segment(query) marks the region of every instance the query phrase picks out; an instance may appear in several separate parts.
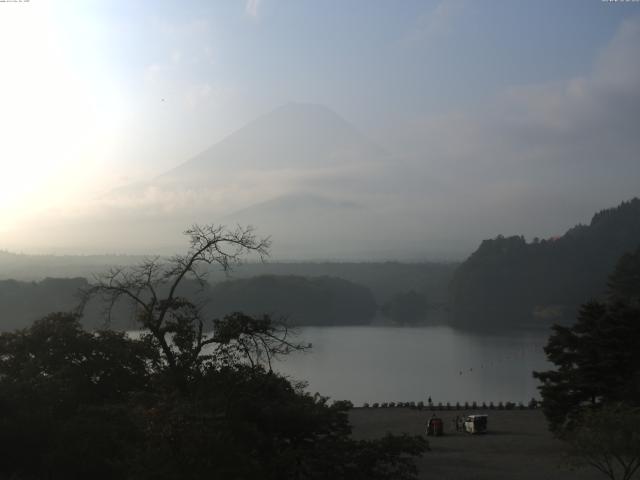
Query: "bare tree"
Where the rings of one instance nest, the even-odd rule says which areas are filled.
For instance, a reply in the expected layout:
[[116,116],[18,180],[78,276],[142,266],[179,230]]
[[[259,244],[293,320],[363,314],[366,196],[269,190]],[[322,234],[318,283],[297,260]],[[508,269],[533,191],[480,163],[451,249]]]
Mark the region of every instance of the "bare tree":
[[[191,244],[186,254],[174,256],[166,260],[156,257],[147,259],[135,266],[127,268],[115,268],[97,277],[91,285],[81,292],[81,311],[92,298],[99,298],[104,302],[106,319],[110,321],[115,305],[122,300],[134,306],[135,318],[139,325],[158,346],[166,367],[183,390],[191,378],[203,364],[214,359],[226,362],[246,360],[253,366],[263,361],[271,370],[271,359],[277,355],[304,348],[288,340],[288,331],[285,325],[276,325],[268,316],[258,320],[243,314],[235,314],[212,323],[214,334],[208,334],[200,309],[189,300],[178,294],[179,287],[188,278],[196,280],[201,286],[205,285],[207,269],[210,265],[219,265],[226,273],[247,254],[256,253],[262,261],[268,254],[271,239],[257,237],[251,227],[231,229],[221,226],[208,225],[204,226],[194,225],[184,233]],[[212,344],[218,345],[216,351],[208,355],[202,355],[205,347]]]

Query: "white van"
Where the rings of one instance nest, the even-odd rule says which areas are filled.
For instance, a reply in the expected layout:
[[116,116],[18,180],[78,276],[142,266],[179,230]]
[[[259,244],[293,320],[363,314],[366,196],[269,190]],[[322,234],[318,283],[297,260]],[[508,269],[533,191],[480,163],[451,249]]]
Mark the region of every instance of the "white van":
[[464,431],[471,434],[482,433],[486,433],[487,429],[487,425],[488,415],[470,415],[465,418],[464,423]]

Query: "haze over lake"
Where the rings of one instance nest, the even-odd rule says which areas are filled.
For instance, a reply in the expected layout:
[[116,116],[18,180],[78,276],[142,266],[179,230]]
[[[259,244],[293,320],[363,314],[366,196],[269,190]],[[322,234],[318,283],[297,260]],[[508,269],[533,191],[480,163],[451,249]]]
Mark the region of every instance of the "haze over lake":
[[[598,474],[628,480],[640,475],[640,69],[640,0],[487,1],[461,0],[350,1],[206,0],[0,0],[0,480],[225,479],[330,480],[588,480],[578,469],[584,464]],[[458,420],[480,409],[491,415],[490,423]],[[432,406],[443,422],[429,422]]]
[[348,399],[357,405],[367,402],[426,401],[430,395],[434,403],[459,402],[528,402],[532,397],[539,398],[536,381],[532,376],[531,371],[548,369],[543,350],[548,335],[548,331],[515,333],[498,335],[464,332],[447,327],[310,327],[298,329],[298,340],[312,343],[311,352],[293,354],[277,364],[276,369],[294,379],[306,379],[309,383],[308,389],[311,393],[319,392],[336,400]]

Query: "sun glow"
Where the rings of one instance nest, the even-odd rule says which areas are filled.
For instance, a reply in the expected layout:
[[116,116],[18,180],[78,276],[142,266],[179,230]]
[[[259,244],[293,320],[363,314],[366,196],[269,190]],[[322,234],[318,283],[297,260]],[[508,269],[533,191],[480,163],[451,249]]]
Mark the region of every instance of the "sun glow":
[[89,192],[94,183],[96,174],[113,150],[117,129],[122,112],[118,96],[105,80],[97,82],[84,73],[82,65],[75,65],[64,49],[64,26],[57,22],[49,3],[4,3],[0,17],[0,57],[2,61],[2,73],[0,80],[0,232],[9,230],[30,214],[54,207],[65,208],[81,195]]

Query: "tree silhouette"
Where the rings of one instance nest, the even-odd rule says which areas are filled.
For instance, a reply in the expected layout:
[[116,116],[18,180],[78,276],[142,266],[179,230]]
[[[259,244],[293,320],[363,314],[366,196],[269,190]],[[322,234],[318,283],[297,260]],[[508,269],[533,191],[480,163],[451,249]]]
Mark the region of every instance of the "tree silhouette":
[[578,466],[585,464],[593,467],[601,472],[611,480],[630,480],[640,466],[640,411],[636,408],[630,408],[619,405],[610,405],[598,410],[587,411],[580,419],[574,431],[567,435],[567,439],[572,447],[572,458]]
[[352,438],[348,416],[349,402],[329,402],[328,398],[304,392],[304,382],[295,383],[273,371],[273,358],[307,346],[294,342],[287,327],[276,323],[268,316],[252,316],[237,312],[220,319],[206,319],[194,303],[180,294],[180,285],[189,277],[203,284],[208,264],[216,264],[226,271],[246,253],[268,254],[269,240],[256,238],[251,229],[195,226],[189,230],[190,251],[167,260],[153,258],[127,269],[115,269],[98,278],[81,293],[81,310],[91,299],[103,299],[108,320],[118,302],[128,301],[143,332],[138,339],[110,331],[86,332],[81,328],[78,314],[55,314],[25,330],[0,334],[0,478],[136,478],[144,480],[223,478],[258,478],[270,480],[337,479],[414,479],[418,473],[413,459],[426,450],[422,437],[390,436],[377,440],[357,441]]
[[608,284],[609,292],[609,301],[613,303],[622,302],[636,306],[640,306],[640,246],[634,253],[627,253],[620,258],[613,273],[609,278]]
[[[544,372],[534,372],[534,376],[542,381],[540,389],[543,399],[543,408],[552,430],[560,435],[573,429],[578,423],[585,411],[606,404],[620,402],[640,406],[640,350],[636,347],[640,336],[640,309],[636,304],[623,301],[631,298],[627,288],[628,283],[619,281],[622,277],[633,278],[638,272],[640,249],[634,254],[624,255],[611,277],[609,295],[610,301],[605,303],[593,301],[582,306],[576,323],[570,327],[555,326],[545,350],[549,359],[558,368]],[[618,291],[620,285],[625,287]]]
[[[107,325],[118,302],[125,301],[133,306],[137,323],[160,349],[162,359],[170,376],[179,388],[185,391],[192,376],[200,374],[205,362],[212,357],[201,354],[208,345],[221,344],[219,338],[207,333],[208,328],[215,326],[203,319],[199,308],[191,301],[178,294],[180,286],[188,278],[194,279],[203,287],[207,274],[206,267],[213,264],[220,266],[226,273],[247,254],[255,253],[262,259],[267,256],[270,245],[270,238],[258,238],[251,227],[230,230],[222,226],[207,225],[203,226],[195,225],[185,231],[190,245],[187,253],[164,260],[158,257],[150,258],[133,267],[127,268],[115,268],[96,278],[92,284],[81,290],[80,313],[92,298],[98,297],[104,302]],[[244,321],[246,327],[250,322],[254,330],[245,328],[236,331],[235,344],[246,345],[242,337],[252,336],[258,349],[256,358],[265,358],[269,361],[272,355],[303,347],[287,341],[287,328],[269,321],[252,323],[239,314],[217,323],[218,329],[225,327],[228,331],[232,325]],[[233,339],[225,338],[227,348]]]

